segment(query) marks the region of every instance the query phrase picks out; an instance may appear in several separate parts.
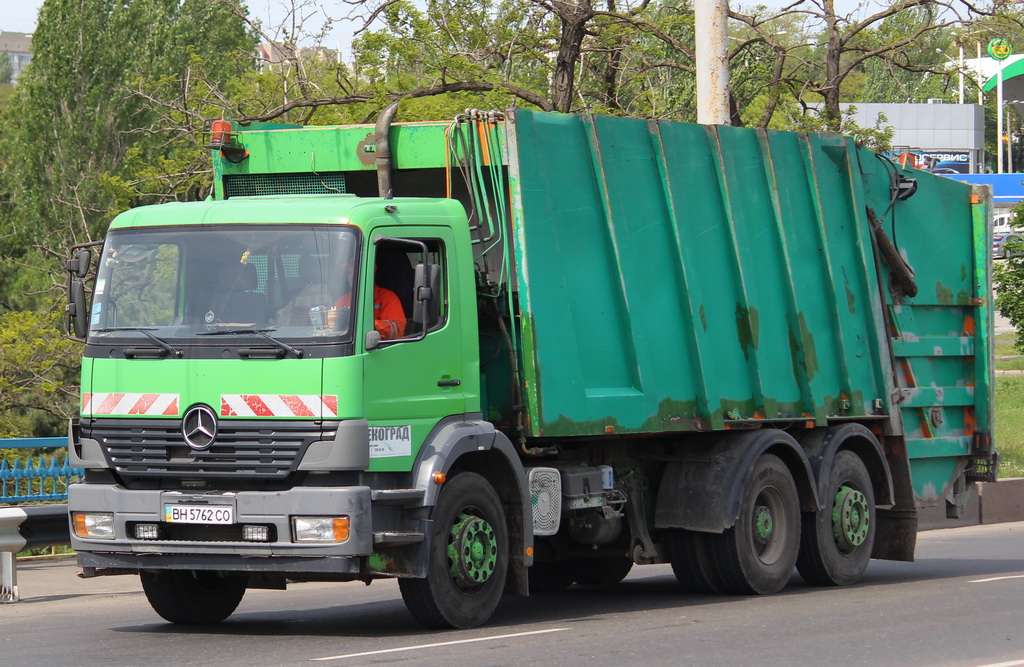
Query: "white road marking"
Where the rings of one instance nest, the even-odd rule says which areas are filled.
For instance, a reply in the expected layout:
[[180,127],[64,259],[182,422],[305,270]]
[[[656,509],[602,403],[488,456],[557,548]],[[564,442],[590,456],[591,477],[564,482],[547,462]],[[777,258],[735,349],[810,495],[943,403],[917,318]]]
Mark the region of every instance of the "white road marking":
[[981,665],[977,667],[1018,667],[1024,665],[1024,659],[1021,660],[1009,661],[1005,662],[993,663],[986,665]]
[[[1011,579],[1019,579],[1024,578],[1024,575],[1012,575],[1008,576],[993,577],[984,579],[974,580],[969,581],[969,583],[986,583],[996,581],[1006,580]],[[1009,664],[1023,664],[1021,663],[1006,663]]]
[[487,641],[523,637],[565,631],[569,628],[555,628],[550,629],[517,633],[484,637],[427,644],[385,649],[317,658],[310,659],[314,661],[325,661],[385,654],[432,648]]

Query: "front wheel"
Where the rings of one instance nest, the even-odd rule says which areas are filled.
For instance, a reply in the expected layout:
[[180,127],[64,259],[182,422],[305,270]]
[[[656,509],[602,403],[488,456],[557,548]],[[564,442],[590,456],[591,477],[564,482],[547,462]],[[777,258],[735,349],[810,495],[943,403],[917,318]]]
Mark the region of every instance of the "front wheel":
[[735,524],[721,534],[708,536],[715,571],[723,592],[739,594],[769,594],[783,590],[791,575],[798,555],[800,535],[800,510],[798,493],[791,474],[782,460],[772,454],[763,454],[756,462],[743,490],[739,516]]
[[434,628],[470,628],[484,624],[495,611],[503,591],[508,565],[509,544],[507,527],[499,497],[485,478],[473,472],[461,472],[450,477],[443,487],[433,513],[433,531],[426,577],[421,579],[401,578],[399,584],[403,599],[410,613],[423,625]]
[[221,622],[233,613],[244,595],[248,581],[246,576],[221,576],[218,572],[172,570],[148,571],[142,570],[140,576],[143,590],[153,609],[164,619],[173,623],[207,625]]
[[876,512],[873,488],[868,471],[860,458],[852,452],[844,450],[836,453],[829,471],[829,496],[826,509],[808,517],[804,524],[797,567],[802,577],[811,585],[851,585],[859,581],[868,565],[875,537],[875,520]]

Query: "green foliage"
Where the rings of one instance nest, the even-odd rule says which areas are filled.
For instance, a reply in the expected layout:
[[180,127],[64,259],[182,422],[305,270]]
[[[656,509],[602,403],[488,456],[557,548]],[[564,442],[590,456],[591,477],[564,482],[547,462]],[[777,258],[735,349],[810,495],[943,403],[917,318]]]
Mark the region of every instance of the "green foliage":
[[[381,14],[382,28],[362,34],[353,43],[353,76],[384,103],[376,105],[379,109],[386,104],[385,95],[391,91],[411,90],[439,83],[465,81],[513,85],[546,95],[550,71],[547,56],[551,42],[557,38],[557,27],[552,18],[534,5],[515,0],[466,2],[451,0],[430,0],[421,11],[417,3],[403,1],[389,4]],[[450,118],[467,107],[503,108],[515,102],[513,95],[499,90],[456,94],[434,99],[411,99],[402,103],[401,118],[407,120]]]
[[1015,343],[1015,348],[1024,355],[1024,338],[1021,334],[1024,329],[1024,243],[1014,239],[1008,243],[1006,247],[1008,255],[1021,253],[1002,262],[996,263],[994,267],[994,285],[996,293],[995,304],[996,309],[1013,324],[1018,333]]
[[[151,187],[155,175],[135,173],[139,164],[156,165],[162,160],[174,160],[175,137],[147,131],[160,116],[156,101],[189,95],[190,67],[196,59],[202,60],[204,77],[215,84],[241,72],[240,54],[248,54],[253,41],[239,21],[218,0],[133,0],[47,0],[41,11],[33,42],[33,61],[20,80],[14,97],[4,105],[0,133],[0,190],[9,202],[0,212],[0,255],[22,259],[31,248],[45,248],[56,259],[64,245],[100,237],[112,217],[132,205],[156,200],[146,195],[178,195],[179,181],[166,182],[160,187]],[[51,261],[38,269],[52,271],[57,264]]]
[[13,68],[10,61],[10,54],[6,51],[0,51],[0,84],[8,84],[12,82],[13,72]]
[[229,7],[219,0],[45,0],[33,38],[33,61],[0,109],[0,368],[0,436],[48,435],[63,431],[62,420],[74,412],[79,350],[63,337],[53,304],[61,302],[64,283],[63,262],[68,245],[100,238],[114,215],[134,205],[201,196],[209,186],[209,153],[203,146],[206,120],[221,116],[224,107],[210,102],[212,91],[250,72],[255,38]]
[[55,310],[38,312],[11,312],[0,314],[0,394],[4,397],[0,404],[0,438],[58,435],[64,431],[66,419],[77,409],[77,380],[79,348],[65,338],[61,329],[61,319]]

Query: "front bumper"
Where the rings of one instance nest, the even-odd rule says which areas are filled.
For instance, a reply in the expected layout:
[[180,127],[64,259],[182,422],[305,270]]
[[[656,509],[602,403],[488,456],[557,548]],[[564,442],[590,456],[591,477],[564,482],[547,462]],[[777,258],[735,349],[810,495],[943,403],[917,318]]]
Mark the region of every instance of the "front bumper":
[[[72,529],[71,546],[80,554],[79,563],[87,567],[141,567],[130,563],[145,562],[156,568],[162,562],[220,562],[226,565],[248,559],[252,565],[266,557],[271,557],[262,569],[278,571],[287,561],[296,561],[297,571],[286,567],[284,571],[350,572],[358,568],[358,558],[373,553],[373,533],[370,489],[366,487],[331,487],[297,488],[285,491],[187,492],[152,490],[130,490],[117,485],[95,484],[80,484],[69,487],[69,512],[114,512],[114,539],[90,539],[78,537]],[[267,542],[215,539],[137,539],[131,536],[131,526],[137,523],[155,523],[163,526],[165,505],[182,503],[232,507],[235,524],[254,524],[272,526],[272,540]],[[290,519],[295,516],[349,516],[349,539],[339,543],[302,543],[294,541]],[[308,570],[310,558],[328,559],[319,566],[326,569]],[[188,560],[174,557],[188,554]],[[251,571],[251,566],[237,568]]]

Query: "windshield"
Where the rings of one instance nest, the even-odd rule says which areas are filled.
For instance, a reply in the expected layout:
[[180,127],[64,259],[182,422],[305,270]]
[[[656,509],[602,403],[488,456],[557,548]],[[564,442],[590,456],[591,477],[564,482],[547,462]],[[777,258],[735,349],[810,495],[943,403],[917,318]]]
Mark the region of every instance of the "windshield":
[[351,325],[348,304],[352,303],[353,269],[358,248],[358,230],[347,226],[250,225],[223,225],[121,230],[110,232],[100,258],[90,321],[90,339],[131,336],[165,339],[191,338],[190,343],[223,345],[223,337],[209,334],[244,335],[251,331],[271,332],[274,339],[300,339],[311,342],[334,342],[348,336]]

